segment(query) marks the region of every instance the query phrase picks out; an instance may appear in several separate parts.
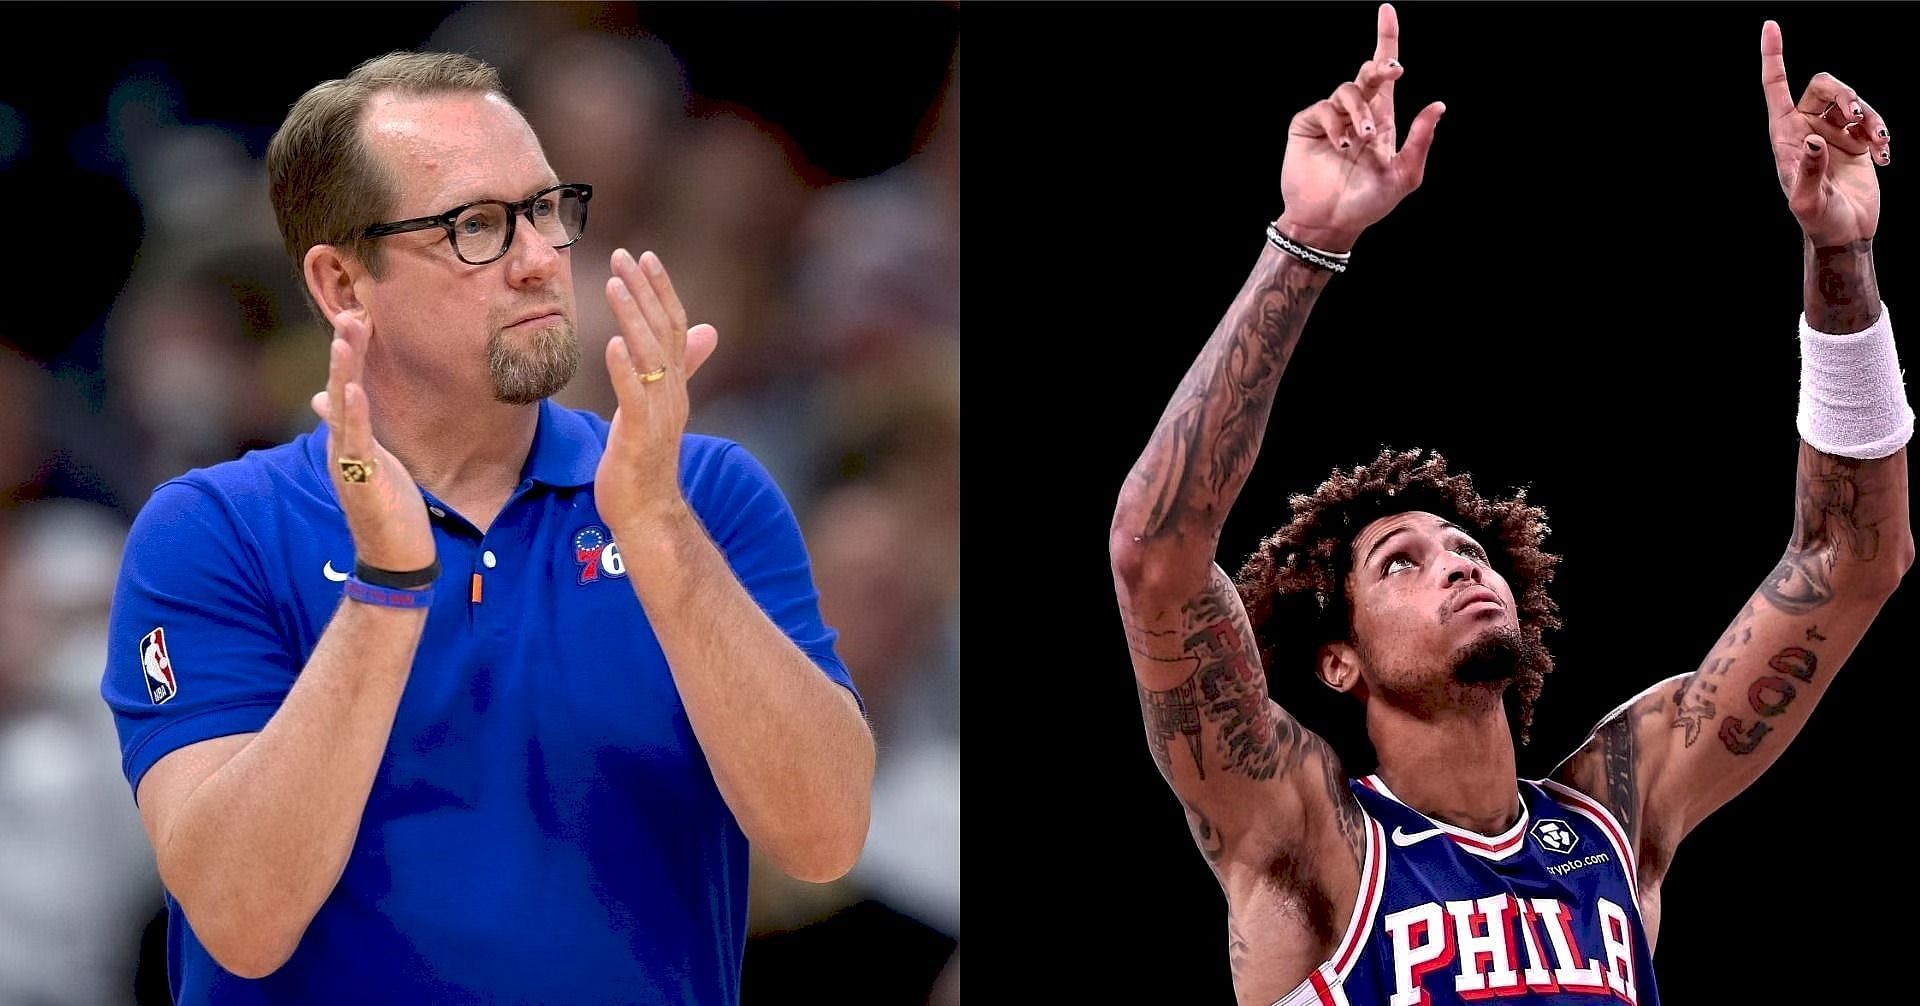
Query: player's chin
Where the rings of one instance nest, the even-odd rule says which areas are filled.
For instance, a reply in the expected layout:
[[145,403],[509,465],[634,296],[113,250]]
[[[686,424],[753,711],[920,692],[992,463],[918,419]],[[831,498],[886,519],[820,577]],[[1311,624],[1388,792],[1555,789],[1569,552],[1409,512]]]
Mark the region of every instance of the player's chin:
[[1495,683],[1513,680],[1518,674],[1523,653],[1522,639],[1516,625],[1504,620],[1480,625],[1453,653],[1453,667],[1456,680],[1466,683]]

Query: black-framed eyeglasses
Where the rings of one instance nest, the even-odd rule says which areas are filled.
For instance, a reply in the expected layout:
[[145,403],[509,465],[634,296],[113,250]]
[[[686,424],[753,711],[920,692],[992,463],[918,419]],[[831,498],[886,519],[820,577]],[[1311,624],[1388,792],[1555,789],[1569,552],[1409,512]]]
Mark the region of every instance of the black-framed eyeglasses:
[[436,215],[367,226],[363,236],[372,238],[438,227],[445,230],[459,260],[472,265],[485,265],[502,257],[511,246],[518,217],[525,216],[535,228],[556,249],[565,249],[578,241],[584,232],[592,185],[580,183],[563,183],[536,193],[521,201],[477,200]]

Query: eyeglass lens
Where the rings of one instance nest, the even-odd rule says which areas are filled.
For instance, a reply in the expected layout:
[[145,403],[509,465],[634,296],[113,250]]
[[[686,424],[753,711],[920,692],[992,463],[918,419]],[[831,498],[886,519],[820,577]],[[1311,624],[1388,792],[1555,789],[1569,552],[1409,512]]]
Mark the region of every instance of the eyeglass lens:
[[[506,204],[490,202],[474,205],[456,219],[453,227],[457,253],[463,259],[480,263],[503,255],[509,234]],[[585,203],[576,189],[564,188],[540,196],[528,210],[538,232],[554,247],[563,247],[578,239],[584,225]]]

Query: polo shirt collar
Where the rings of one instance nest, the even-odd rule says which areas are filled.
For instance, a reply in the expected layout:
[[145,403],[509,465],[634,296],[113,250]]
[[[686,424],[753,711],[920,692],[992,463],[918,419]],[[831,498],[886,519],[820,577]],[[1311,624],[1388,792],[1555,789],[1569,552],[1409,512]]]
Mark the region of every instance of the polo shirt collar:
[[523,477],[555,487],[580,487],[593,483],[603,448],[601,440],[583,417],[554,403],[550,398],[539,402],[539,420],[531,450],[521,473]]

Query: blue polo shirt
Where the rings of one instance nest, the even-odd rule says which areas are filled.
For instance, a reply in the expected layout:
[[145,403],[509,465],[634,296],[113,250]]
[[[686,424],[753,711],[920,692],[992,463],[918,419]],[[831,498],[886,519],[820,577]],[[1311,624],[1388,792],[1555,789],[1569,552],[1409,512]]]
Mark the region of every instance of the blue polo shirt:
[[[599,417],[545,402],[517,491],[485,535],[430,495],[427,500],[443,573],[345,873],[284,966],[263,980],[242,979],[219,967],[195,936],[169,893],[169,978],[176,1003],[737,1003],[745,931],[748,843],[717,789],[664,658],[594,502],[593,479],[609,428]],[[337,572],[351,570],[354,550],[327,468],[325,424],[288,444],[184,475],[161,485],[133,523],[115,596],[102,692],[114,713],[130,785],[168,752],[209,738],[261,730],[280,706],[343,598]],[[853,689],[822,616],[795,516],[764,468],[736,443],[692,434],[683,439],[679,474],[685,496],[747,591],[825,675]]]

